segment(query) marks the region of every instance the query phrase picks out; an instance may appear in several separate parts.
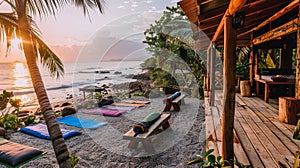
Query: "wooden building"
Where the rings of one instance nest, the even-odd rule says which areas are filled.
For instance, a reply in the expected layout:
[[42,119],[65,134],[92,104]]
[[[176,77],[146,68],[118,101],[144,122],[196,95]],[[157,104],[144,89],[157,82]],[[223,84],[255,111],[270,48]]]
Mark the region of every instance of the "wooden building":
[[[299,45],[300,47],[299,36],[300,32],[299,27],[299,12],[300,4],[299,0],[181,0],[178,4],[183,10],[193,26],[194,37],[197,37],[195,42],[198,50],[207,50],[207,65],[210,84],[207,86],[210,93],[210,105],[214,106],[214,79],[215,72],[213,67],[216,55],[215,46],[224,46],[223,67],[223,91],[222,124],[222,158],[228,160],[233,159],[234,155],[233,146],[234,136],[233,132],[235,111],[235,85],[236,71],[235,67],[236,61],[236,46],[247,46],[251,47],[251,52],[249,61],[250,69],[249,79],[252,85],[261,83],[265,85],[265,101],[268,101],[269,87],[270,83],[266,82],[259,77],[260,73],[259,62],[260,55],[259,51],[263,49],[280,48],[281,55],[278,69],[292,69],[292,59],[293,51],[297,50],[297,54],[295,58],[296,64],[295,82],[289,85],[295,86],[295,98],[300,99],[300,62]],[[283,84],[281,82],[272,84]]]

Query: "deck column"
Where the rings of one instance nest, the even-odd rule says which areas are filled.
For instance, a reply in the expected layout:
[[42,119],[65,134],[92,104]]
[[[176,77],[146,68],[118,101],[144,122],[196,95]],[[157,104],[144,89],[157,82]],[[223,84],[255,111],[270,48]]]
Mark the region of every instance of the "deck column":
[[255,74],[254,71],[255,61],[254,50],[254,46],[252,40],[253,42],[253,31],[251,34],[251,42],[250,46],[251,50],[250,54],[249,63],[250,68],[249,69],[249,78],[251,86],[253,85],[253,79],[255,75],[253,74]]
[[236,30],[233,29],[232,25],[233,15],[227,15],[225,19],[224,26],[224,56],[223,77],[224,81],[223,90],[223,98],[222,121],[222,158],[225,160],[234,160],[233,139],[234,139],[233,134],[234,123],[235,105],[235,91],[236,61]]
[[[300,99],[300,28],[298,25],[297,35],[297,60],[296,71],[296,75],[295,92],[295,98]],[[299,2],[298,9],[299,7],[298,14],[298,24],[300,23],[300,0]]]
[[207,85],[207,91],[209,95],[210,98],[210,88],[211,90],[210,81],[210,73],[211,59],[210,54],[211,56],[210,48],[208,48],[207,51],[207,83],[206,81]]
[[214,43],[211,43],[210,52],[211,59],[210,60],[210,86],[211,84],[210,89],[211,89],[210,94],[210,106],[214,106],[215,104],[215,70],[216,54],[216,49]]

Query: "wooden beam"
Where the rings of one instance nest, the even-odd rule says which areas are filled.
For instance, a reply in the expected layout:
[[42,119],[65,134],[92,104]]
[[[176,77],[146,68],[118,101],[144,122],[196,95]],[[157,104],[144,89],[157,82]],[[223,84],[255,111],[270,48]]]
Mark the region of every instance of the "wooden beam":
[[196,0],[183,0],[177,3],[180,7],[181,7],[185,14],[192,23],[197,23],[198,21],[198,17],[199,11],[198,7],[197,2]]
[[228,10],[226,10],[225,14],[224,14],[220,23],[219,24],[217,29],[216,30],[214,35],[212,39],[212,42],[216,42],[218,38],[223,31],[225,18],[228,12]]
[[199,5],[203,5],[211,2],[214,0],[209,0],[205,1],[201,1]]
[[223,6],[227,6],[228,5],[228,1],[226,0],[215,0],[211,1],[208,3],[200,5],[200,12],[204,13],[211,12],[211,11],[217,9],[215,8],[219,8]]
[[242,8],[243,5],[245,4],[247,0],[231,0],[229,5],[228,10],[229,15],[233,15]]
[[298,23],[298,18],[295,19],[290,21],[289,22],[282,25],[260,36],[253,39],[253,44],[256,45],[279,38],[280,37],[297,31]]
[[233,132],[234,125],[235,103],[235,91],[236,61],[236,30],[233,29],[232,24],[233,19],[232,15],[226,15],[224,25],[224,54],[223,77],[224,81],[223,90],[223,98],[222,121],[222,156],[223,160],[233,160],[234,158],[233,141],[234,137]]
[[223,13],[219,14],[218,14],[214,16],[206,18],[207,19],[201,19],[200,23],[205,22],[206,22],[217,19],[223,16],[225,14]]
[[256,45],[258,47],[256,48],[263,49],[268,49],[281,48],[283,44],[283,41],[281,39],[278,39],[270,41]]
[[247,0],[231,0],[229,6],[224,15],[215,33],[215,34],[212,39],[212,42],[216,42],[221,33],[222,33],[224,25],[224,21],[227,14],[232,15],[240,9],[241,9],[241,7],[245,4]]
[[295,0],[292,2],[284,8],[272,16],[268,19],[263,22],[254,28],[244,33],[239,35],[238,37],[245,35],[243,34],[247,34],[249,33],[257,30],[263,27],[273,21],[277,19],[290,11],[296,7],[299,2],[299,0]]
[[[224,6],[217,8],[209,12],[205,13],[204,12],[200,10],[199,20],[202,20],[217,16],[221,18],[222,18],[226,11],[228,7],[229,6]],[[218,16],[219,15],[221,16]]]
[[218,27],[218,24],[212,23],[211,25],[207,25],[204,27],[202,28],[200,25],[200,29],[203,31],[211,30],[216,27]]
[[298,5],[299,1],[300,0],[295,0],[292,2],[284,8],[265,21],[263,22],[255,28],[253,29],[256,30],[257,30],[270,23],[270,22],[275,20],[282,16],[293,9]]

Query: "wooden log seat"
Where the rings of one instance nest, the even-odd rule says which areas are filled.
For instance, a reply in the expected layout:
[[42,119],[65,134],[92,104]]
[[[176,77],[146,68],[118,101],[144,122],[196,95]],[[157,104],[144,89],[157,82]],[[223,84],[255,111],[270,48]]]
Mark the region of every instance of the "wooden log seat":
[[132,127],[128,132],[123,135],[123,139],[128,140],[130,140],[128,147],[128,148],[135,149],[137,148],[139,143],[141,142],[146,152],[150,153],[154,153],[155,151],[152,144],[150,137],[152,135],[153,135],[161,126],[163,130],[165,130],[170,127],[170,125],[168,121],[170,118],[170,114],[161,114],[160,118],[153,124],[150,127],[147,132],[146,132],[142,134],[138,134],[135,138],[134,136],[135,134]]
[[176,111],[180,111],[180,105],[184,103],[184,97],[186,97],[186,94],[185,93],[181,93],[180,95],[173,100],[167,99],[169,98],[164,99],[165,107],[163,111],[166,112],[166,111],[170,111],[173,105],[173,110]]
[[279,121],[290,124],[295,125],[297,125],[298,119],[300,119],[300,117],[297,115],[300,114],[299,108],[300,110],[300,99],[298,99],[291,97],[279,97],[279,115],[278,117]]

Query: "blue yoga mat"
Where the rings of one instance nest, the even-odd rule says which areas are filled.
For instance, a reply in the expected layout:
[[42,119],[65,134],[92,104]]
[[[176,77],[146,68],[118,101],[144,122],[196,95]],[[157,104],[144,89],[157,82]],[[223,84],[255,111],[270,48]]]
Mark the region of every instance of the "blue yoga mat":
[[107,122],[99,122],[95,120],[91,120],[83,118],[80,118],[72,116],[64,116],[66,117],[62,117],[57,119],[59,123],[65,124],[70,126],[74,126],[79,128],[83,128],[94,129],[98,128],[107,124]]
[[[44,124],[40,123],[40,124],[31,125],[26,127],[21,128],[21,130],[20,131],[27,134],[40,138],[50,140],[50,136],[48,132],[47,126]],[[64,139],[67,139],[77,135],[81,134],[81,132],[75,130],[71,130],[61,129],[63,136]]]

